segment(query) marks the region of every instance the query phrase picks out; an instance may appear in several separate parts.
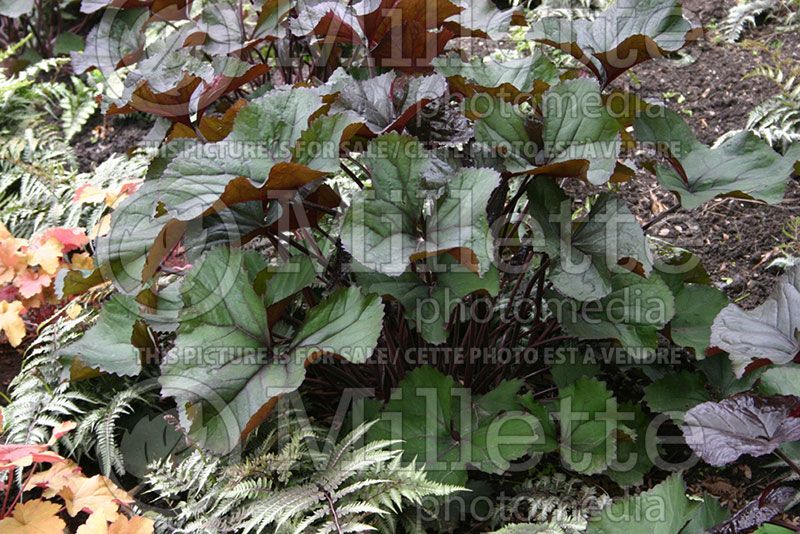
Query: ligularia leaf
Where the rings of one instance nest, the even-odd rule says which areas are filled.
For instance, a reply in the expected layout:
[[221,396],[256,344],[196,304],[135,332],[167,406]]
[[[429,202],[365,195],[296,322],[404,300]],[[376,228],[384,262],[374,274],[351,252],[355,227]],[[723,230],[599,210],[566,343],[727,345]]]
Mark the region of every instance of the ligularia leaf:
[[[266,418],[278,397],[297,389],[305,377],[305,367],[324,354],[334,354],[356,363],[362,363],[369,358],[377,342],[383,318],[383,307],[378,296],[364,297],[356,287],[339,289],[309,311],[304,322],[288,341],[276,342],[269,319],[271,306],[306,288],[308,277],[295,275],[294,269],[272,272],[268,279],[257,284],[257,277],[267,266],[257,253],[218,248],[211,252],[191,271],[182,285],[184,307],[180,314],[175,346],[161,364],[162,395],[176,398],[182,426],[200,446],[223,453],[229,452],[251,431]],[[258,295],[255,285],[265,287],[266,295]]]
[[800,266],[793,266],[779,281],[771,296],[760,306],[752,310],[745,310],[734,304],[730,304],[718,314],[712,326],[710,343],[728,352],[736,376],[741,378],[748,366],[759,360],[767,360],[772,363],[780,365],[790,363],[800,352],[800,339],[797,335],[800,331]]
[[560,48],[585,64],[605,86],[627,70],[642,62],[679,50],[691,35],[693,28],[687,19],[683,17],[680,3],[676,0],[619,0],[593,20],[549,17],[537,22],[532,29],[532,38],[547,45]]
[[720,466],[730,464],[743,455],[762,456],[772,452],[784,443],[800,440],[800,398],[792,396],[779,396],[763,398],[747,394],[743,394],[718,402],[705,402],[693,408],[686,413],[683,429],[686,442],[699,457],[711,465]]

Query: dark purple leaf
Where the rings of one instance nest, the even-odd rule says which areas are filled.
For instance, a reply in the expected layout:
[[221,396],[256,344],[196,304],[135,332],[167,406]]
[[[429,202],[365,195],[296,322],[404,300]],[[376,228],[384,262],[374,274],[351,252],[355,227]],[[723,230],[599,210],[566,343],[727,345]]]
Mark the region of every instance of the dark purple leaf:
[[338,80],[341,90],[338,99],[332,107],[332,112],[354,111],[364,117],[367,131],[362,133],[372,136],[390,131],[400,131],[428,104],[443,97],[447,89],[447,83],[444,77],[438,74],[424,77],[410,77],[390,72],[383,75],[363,81],[348,79]]
[[687,412],[684,422],[683,430],[687,444],[704,461],[715,466],[722,466],[733,462],[743,455],[762,456],[772,452],[784,443],[800,439],[800,398],[792,396],[759,397],[752,395],[740,395],[718,402],[708,402],[700,404]]
[[410,133],[425,143],[438,146],[453,146],[468,143],[474,134],[473,129],[466,116],[462,114],[457,105],[450,103],[445,97],[432,102],[420,113],[406,125]]
[[320,1],[306,1],[296,18],[291,20],[290,27],[293,34],[299,36],[314,35],[320,37],[327,43],[335,42],[359,44],[365,44],[366,39],[360,25],[356,9],[341,2],[328,0]]
[[793,500],[797,492],[794,488],[784,486],[776,488],[769,489],[757,499],[752,500],[725,522],[709,530],[707,534],[738,534],[768,521],[785,510]]

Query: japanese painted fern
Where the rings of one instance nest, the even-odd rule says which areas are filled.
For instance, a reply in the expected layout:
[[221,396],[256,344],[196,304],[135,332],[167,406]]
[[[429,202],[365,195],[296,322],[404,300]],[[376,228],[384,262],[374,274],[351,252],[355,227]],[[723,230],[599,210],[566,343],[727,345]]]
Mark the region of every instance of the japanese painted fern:
[[[49,59],[38,62],[16,75],[7,76],[0,72],[0,209],[3,213],[3,222],[15,236],[27,238],[43,228],[59,226],[90,226],[98,218],[94,212],[87,213],[86,208],[72,202],[75,189],[88,181],[102,188],[143,176],[149,159],[140,155],[129,158],[125,156],[114,156],[100,166],[95,173],[78,174],[76,155],[69,142],[85,125],[98,107],[95,98],[99,90],[99,83],[92,78],[82,79],[74,76],[65,81],[57,80],[58,69],[65,63],[64,59]],[[0,52],[0,58],[14,54],[15,48]]]
[[145,482],[172,513],[163,512],[159,524],[161,532],[246,533],[362,532],[376,529],[383,519],[407,506],[417,504],[426,496],[443,496],[460,489],[430,481],[421,467],[400,464],[400,451],[390,449],[394,442],[382,441],[358,445],[372,424],[366,424],[358,427],[336,445],[331,441],[318,453],[308,443],[317,433],[294,426],[286,439],[287,432],[273,432],[240,463],[227,465],[224,459],[205,457],[198,451],[179,461],[170,459],[154,464]]
[[720,22],[719,33],[724,40],[731,43],[738,41],[742,36],[746,28],[757,26],[759,20],[773,17],[782,13],[780,30],[791,30],[800,20],[797,9],[800,5],[796,0],[744,0],[731,7],[726,17]]
[[9,388],[10,404],[3,409],[4,436],[6,443],[46,443],[50,437],[53,428],[63,421],[79,418],[95,403],[94,399],[71,386],[68,381],[60,378],[62,365],[53,355],[59,348],[68,344],[78,338],[88,319],[87,313],[71,320],[62,314],[56,314],[41,326],[39,333],[26,352],[20,373],[11,381]]
[[800,141],[800,67],[791,62],[781,61],[775,57],[772,65],[765,64],[758,67],[749,73],[746,77],[758,77],[768,80],[777,86],[779,92],[752,110],[748,118],[746,128],[752,131],[774,146],[785,146]]

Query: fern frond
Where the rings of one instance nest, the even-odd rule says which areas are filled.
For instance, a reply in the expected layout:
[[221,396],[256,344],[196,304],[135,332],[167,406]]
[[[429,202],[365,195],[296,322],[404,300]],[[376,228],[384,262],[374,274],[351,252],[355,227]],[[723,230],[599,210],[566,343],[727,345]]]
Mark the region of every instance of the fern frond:
[[495,528],[506,526],[495,533],[535,532],[569,534],[578,534],[587,530],[590,519],[600,513],[612,501],[606,494],[598,494],[597,489],[587,485],[578,479],[571,479],[560,473],[550,476],[545,476],[527,480],[515,487],[511,498],[501,499],[494,512],[492,523]]
[[9,58],[24,48],[24,47],[33,37],[33,33],[30,33],[15,43],[12,44],[7,48],[3,50],[0,50],[0,61],[3,61]]
[[498,530],[492,532],[489,534],[568,534],[575,530],[567,530],[557,523],[514,523],[506,526]]
[[753,0],[737,4],[731,8],[728,14],[719,26],[719,31],[725,41],[732,43],[738,41],[746,27],[756,27],[756,17],[771,13],[780,7],[783,3],[778,0]]
[[800,99],[796,100],[779,95],[768,100],[754,108],[749,115],[746,127],[773,146],[788,145],[800,141]]
[[744,78],[752,78],[757,77],[767,79],[777,86],[779,92],[754,108],[749,114],[746,128],[765,140],[773,146],[785,148],[792,143],[800,142],[800,68],[792,62],[785,62],[774,56],[772,64],[762,64],[747,74]]
[[177,463],[163,461],[152,465],[146,480],[148,487],[177,512],[174,517],[159,519],[167,531],[184,532],[191,528],[211,529],[215,532],[355,532],[376,531],[376,525],[384,525],[389,515],[421,501],[428,495],[445,495],[463,489],[430,481],[421,466],[401,464],[400,451],[393,450],[394,441],[369,442],[361,444],[371,424],[360,425],[337,443],[327,440],[322,452],[311,451],[307,444],[317,433],[296,423],[264,435],[261,443],[240,460],[229,465],[221,458],[203,459],[197,451]]
[[145,402],[144,395],[146,391],[142,384],[133,384],[116,392],[108,399],[104,399],[103,406],[92,411],[85,415],[79,423],[75,433],[73,448],[79,445],[85,449],[93,449],[99,461],[101,473],[107,476],[111,473],[112,468],[119,475],[125,474],[124,458],[117,444],[117,423],[120,417],[132,413],[136,402]]
[[571,19],[592,19],[607,8],[612,2],[608,0],[545,0],[530,11],[530,16],[535,20],[547,17],[555,17]]
[[74,319],[69,319],[58,313],[40,327],[39,333],[27,350],[23,359],[21,371],[12,381],[9,386],[10,404],[3,409],[5,437],[8,443],[45,443],[49,438],[53,427],[65,420],[79,418],[98,401],[91,396],[71,388],[68,381],[61,379],[62,365],[54,355],[57,350],[78,338],[90,315],[85,314]]
[[70,141],[84,126],[99,107],[99,102],[95,99],[100,93],[97,87],[86,83],[80,77],[72,76],[68,84],[63,82],[37,85],[34,91],[47,103],[46,108],[50,115],[55,119],[60,119],[63,134],[66,141]]
[[44,73],[51,73],[68,64],[70,60],[67,58],[49,58],[43,59],[29,66],[21,72],[20,77],[27,80],[31,80]]
[[3,213],[3,222],[15,236],[26,238],[46,227],[63,226],[91,226],[97,222],[105,205],[94,206],[78,205],[72,201],[76,189],[87,182],[102,187],[116,186],[125,181],[142,178],[152,157],[142,152],[129,158],[125,155],[111,157],[93,173],[78,174],[77,157],[69,142],[83,127],[97,109],[96,97],[99,92],[98,83],[91,78],[84,79],[74,76],[66,81],[49,81],[40,79],[44,73],[53,73],[67,62],[62,57],[40,61],[10,78],[0,73],[0,184],[0,209]]

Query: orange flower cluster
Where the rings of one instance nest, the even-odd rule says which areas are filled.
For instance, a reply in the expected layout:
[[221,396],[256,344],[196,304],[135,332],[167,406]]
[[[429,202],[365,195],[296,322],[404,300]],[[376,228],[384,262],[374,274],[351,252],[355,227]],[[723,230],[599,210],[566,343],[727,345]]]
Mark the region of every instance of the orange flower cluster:
[[[77,204],[97,204],[104,203],[109,208],[113,210],[126,198],[137,191],[141,184],[141,180],[123,182],[119,187],[114,190],[99,187],[92,184],[85,184],[79,187],[75,192],[72,201]],[[110,226],[111,213],[103,216],[99,222],[89,231],[89,237],[93,239],[106,234]]]
[[58,272],[64,269],[83,270],[94,268],[93,260],[87,252],[77,252],[90,242],[84,229],[60,227],[49,229],[28,239],[15,238],[4,225],[0,224],[0,329],[5,335],[12,346],[19,346],[26,334],[24,315],[30,310],[57,301],[53,288]]
[[[24,534],[34,532],[49,533],[62,533],[66,527],[65,517],[75,518],[79,514],[90,514],[85,522],[77,528],[77,534],[153,534],[154,522],[147,518],[126,513],[134,499],[102,474],[88,477],[83,474],[79,466],[50,450],[57,440],[75,428],[75,422],[64,422],[54,429],[51,439],[47,444],[27,445],[0,445],[0,471],[5,471],[5,485],[0,490],[4,495],[0,509],[0,532]],[[17,469],[24,469],[24,482],[11,500],[16,478],[14,474]],[[22,499],[23,493],[41,490],[41,497]],[[53,464],[49,469],[38,471],[42,464]]]

